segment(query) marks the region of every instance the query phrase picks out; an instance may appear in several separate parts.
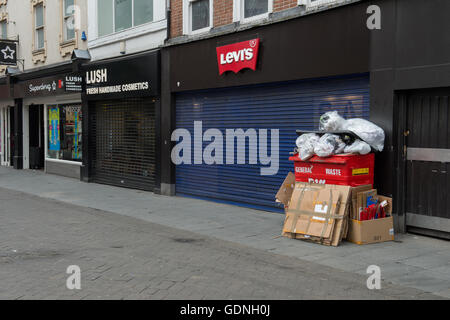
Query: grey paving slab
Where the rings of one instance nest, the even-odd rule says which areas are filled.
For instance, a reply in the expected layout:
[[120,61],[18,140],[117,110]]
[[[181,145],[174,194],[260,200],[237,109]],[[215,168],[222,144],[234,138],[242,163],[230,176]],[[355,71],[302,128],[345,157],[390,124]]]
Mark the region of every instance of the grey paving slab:
[[[284,215],[195,199],[179,197],[168,197],[141,191],[96,184],[90,184],[67,178],[50,175],[37,171],[24,170],[18,171],[10,168],[0,167],[0,187],[36,196],[48,201],[52,199],[90,209],[91,213],[81,220],[77,214],[63,216],[70,227],[63,231],[58,229],[59,221],[50,219],[45,226],[54,228],[53,232],[59,237],[80,235],[89,243],[97,243],[88,246],[88,250],[96,251],[96,256],[81,254],[76,259],[84,259],[87,263],[102,260],[106,265],[113,261],[117,262],[123,252],[116,252],[122,244],[109,234],[107,227],[115,226],[107,218],[111,212],[178,229],[195,232],[196,237],[211,237],[260,250],[272,254],[299,259],[303,262],[313,263],[362,276],[368,265],[376,264],[382,267],[382,277],[389,283],[399,283],[398,278],[402,275],[411,276],[401,280],[410,287],[431,292],[438,292],[447,297],[445,288],[433,279],[447,280],[447,273],[438,268],[445,267],[450,257],[449,242],[425,237],[410,235],[397,235],[397,241],[365,246],[359,246],[345,242],[339,247],[326,247],[311,243],[279,237]],[[13,239],[31,250],[33,246],[26,242],[31,237],[56,250],[61,250],[59,242],[44,232],[38,232],[39,228],[29,230],[24,226],[28,221],[29,217],[23,213],[16,216],[10,223],[18,231]],[[131,249],[129,259],[150,253],[144,245],[145,234],[133,232],[129,235],[137,245]],[[423,269],[437,272],[428,283],[412,278],[411,274]],[[57,257],[61,263],[66,263],[72,249],[69,244],[64,253]],[[47,202],[35,204],[37,211],[47,209]],[[105,218],[105,226],[95,225],[99,215]],[[155,268],[154,261],[148,260],[141,262]],[[115,250],[104,252],[101,248],[107,247]],[[22,194],[15,194],[13,198],[21,199]],[[121,261],[122,267],[126,268],[126,261]],[[6,196],[0,193],[0,202]],[[91,232],[91,228],[95,228],[96,233]],[[190,261],[195,264],[195,256]],[[17,210],[15,207],[7,210]]]

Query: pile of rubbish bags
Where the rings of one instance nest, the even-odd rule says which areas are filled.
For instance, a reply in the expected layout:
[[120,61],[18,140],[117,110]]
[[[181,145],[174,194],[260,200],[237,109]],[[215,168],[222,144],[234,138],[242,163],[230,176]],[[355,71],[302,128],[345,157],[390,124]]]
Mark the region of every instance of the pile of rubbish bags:
[[[297,150],[300,158],[304,161],[309,159],[314,155],[321,157],[326,157],[337,154],[349,153],[365,155],[371,152],[372,148],[376,151],[382,151],[384,146],[385,133],[381,128],[369,121],[359,118],[345,119],[339,115],[337,111],[332,111],[324,114],[320,117],[319,130],[325,134],[320,135],[315,133],[306,133],[298,137],[296,141]],[[350,131],[360,138],[349,144],[343,141],[339,135],[331,133],[338,131]]]

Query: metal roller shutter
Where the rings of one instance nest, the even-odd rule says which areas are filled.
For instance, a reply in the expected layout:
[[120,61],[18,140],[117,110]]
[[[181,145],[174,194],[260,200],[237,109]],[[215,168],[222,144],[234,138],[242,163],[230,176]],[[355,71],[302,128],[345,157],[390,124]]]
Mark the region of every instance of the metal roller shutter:
[[152,191],[155,183],[155,107],[151,100],[143,98],[128,99],[96,102],[90,120],[90,132],[93,138],[89,147],[91,158],[91,175],[94,182]]
[[[363,75],[292,82],[191,92],[178,94],[176,98],[176,126],[190,131],[192,137],[194,137],[194,121],[202,121],[203,132],[210,128],[220,129],[224,135],[225,145],[225,129],[279,129],[279,169],[277,174],[270,176],[260,176],[261,164],[253,165],[248,164],[248,149],[246,156],[247,162],[243,165],[235,164],[231,165],[181,164],[176,167],[176,194],[205,198],[275,211],[282,211],[274,200],[274,196],[288,172],[293,170],[293,164],[287,159],[295,146],[296,129],[311,130],[317,128],[320,115],[327,111],[337,110],[345,117],[369,118],[369,81],[368,74]],[[270,136],[268,142],[268,150],[270,153]],[[210,142],[203,142],[204,149]],[[194,155],[193,142],[191,154]],[[225,158],[225,146],[223,150]]]

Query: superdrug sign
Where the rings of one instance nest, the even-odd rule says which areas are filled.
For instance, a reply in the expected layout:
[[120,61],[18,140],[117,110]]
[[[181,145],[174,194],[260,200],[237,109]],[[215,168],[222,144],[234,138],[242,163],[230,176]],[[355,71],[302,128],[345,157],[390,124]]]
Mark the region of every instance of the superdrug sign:
[[243,69],[248,68],[252,70],[256,70],[260,39],[259,38],[250,40],[219,47],[216,47],[219,72],[220,76],[227,71],[232,71],[236,73]]

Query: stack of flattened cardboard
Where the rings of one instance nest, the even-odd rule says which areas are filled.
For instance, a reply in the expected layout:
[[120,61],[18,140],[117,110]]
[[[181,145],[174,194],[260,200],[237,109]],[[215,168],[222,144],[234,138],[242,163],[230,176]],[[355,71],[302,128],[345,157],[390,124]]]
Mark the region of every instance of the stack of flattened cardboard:
[[282,235],[291,238],[308,240],[326,245],[338,246],[343,238],[345,238],[348,230],[348,215],[350,203],[351,187],[347,186],[314,184],[297,182],[294,189],[290,200],[287,206],[286,215]]
[[280,188],[275,197],[276,201],[276,202],[284,204],[286,210],[290,202],[295,185],[296,184],[295,177],[294,173],[290,172],[289,172]]

